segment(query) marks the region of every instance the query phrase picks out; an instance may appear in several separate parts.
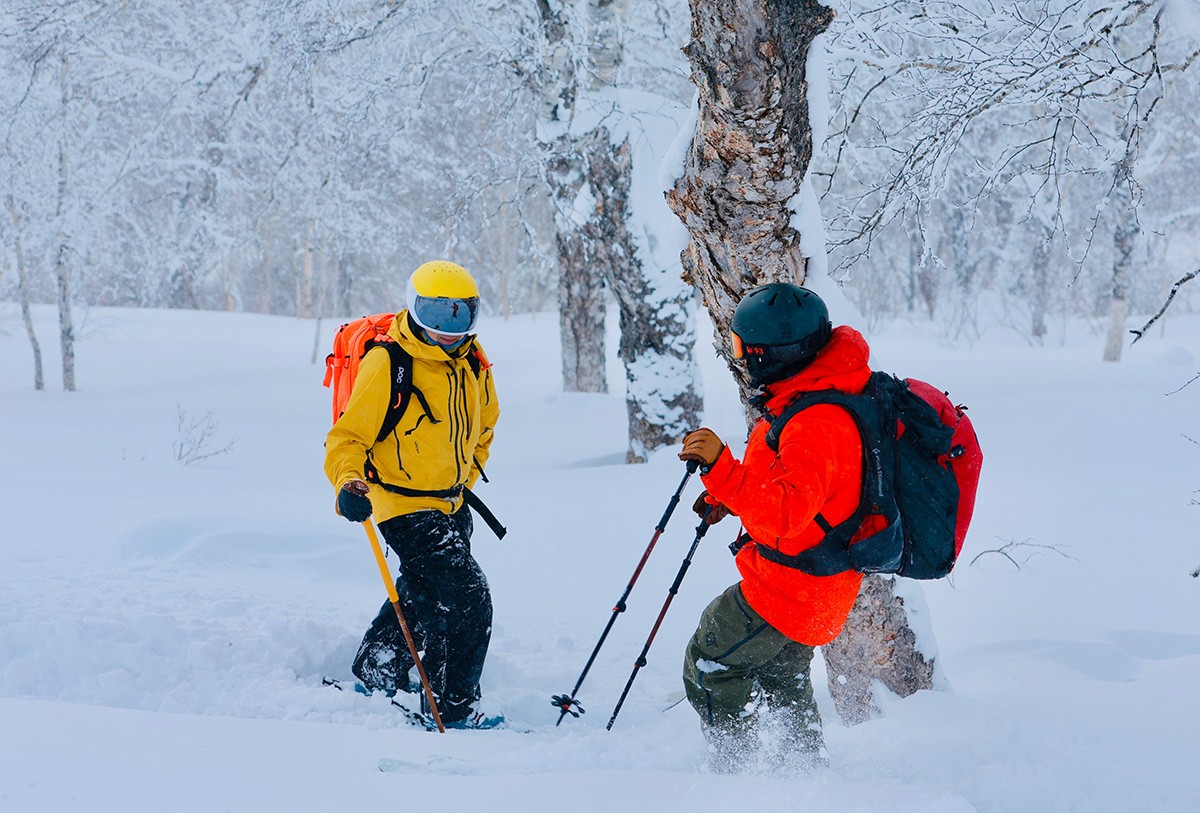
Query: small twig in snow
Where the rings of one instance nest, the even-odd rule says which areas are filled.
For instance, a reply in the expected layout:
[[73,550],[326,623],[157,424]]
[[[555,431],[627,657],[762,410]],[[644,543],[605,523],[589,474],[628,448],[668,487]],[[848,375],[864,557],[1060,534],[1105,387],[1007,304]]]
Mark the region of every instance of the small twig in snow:
[[217,426],[210,411],[199,417],[190,416],[182,406],[177,405],[177,425],[178,435],[172,446],[175,460],[185,465],[191,465],[212,457],[229,452],[237,441],[237,436],[230,439],[222,448],[212,448]]
[[[1188,386],[1200,378],[1200,372],[1199,372],[1188,381],[1174,391],[1166,393],[1167,397],[1173,395],[1181,391]],[[1192,442],[1197,442],[1193,440]]]
[[[1018,570],[1041,551],[1052,551],[1067,559],[1078,560],[1063,551],[1063,546],[1032,543],[1029,539],[1019,541],[1009,540],[999,548],[985,550],[978,554],[971,560],[970,565],[974,565],[982,556],[991,553],[998,554],[1009,560]],[[1019,548],[1029,548],[1035,550],[1019,562],[1014,557],[1013,552]]]

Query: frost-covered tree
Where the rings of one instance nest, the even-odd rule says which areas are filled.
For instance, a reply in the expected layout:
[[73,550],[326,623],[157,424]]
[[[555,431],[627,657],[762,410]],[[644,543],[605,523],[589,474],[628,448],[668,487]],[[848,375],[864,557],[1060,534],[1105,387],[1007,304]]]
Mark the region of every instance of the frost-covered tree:
[[23,324],[31,346],[34,369],[34,390],[44,390],[44,377],[41,348],[35,330],[32,317],[29,275],[22,236],[23,220],[12,194],[6,198],[6,207],[9,218],[8,223],[9,229],[0,229],[0,233],[11,230],[14,263],[18,282],[17,293]]
[[[1191,138],[1190,105],[1173,105],[1169,97],[1193,92],[1188,76],[1200,44],[1193,12],[1183,4],[1149,0],[1128,0],[1100,5],[1073,0],[901,2],[870,6],[846,2],[831,34],[833,85],[838,96],[829,148],[818,159],[837,270],[854,278],[854,291],[896,284],[896,248],[917,241],[921,269],[949,268],[940,285],[962,280],[963,214],[989,253],[981,266],[967,260],[974,280],[1026,313],[1024,329],[1036,340],[1044,334],[1045,306],[1055,301],[1090,316],[1106,315],[1121,335],[1127,300],[1148,286],[1146,263],[1137,263],[1139,235],[1148,236],[1146,214],[1156,206],[1144,193],[1150,163],[1167,172],[1188,156],[1180,147]],[[978,308],[978,297],[952,296],[954,308]],[[1150,154],[1172,153],[1171,167]]]
[[620,311],[620,356],[625,367],[629,434],[627,461],[642,462],[651,450],[679,440],[696,422],[700,406],[692,351],[694,330],[687,287],[679,282],[675,259],[655,249],[665,239],[651,209],[654,203],[635,193],[634,179],[654,172],[653,159],[661,145],[649,131],[671,101],[659,93],[633,93],[626,57],[632,11],[629,3],[591,0],[585,4],[537,2],[541,46],[534,75],[539,96],[538,139],[543,151],[547,184],[555,204],[555,222],[560,270],[560,326],[562,331],[564,389],[582,391],[606,390],[604,319],[607,293],[613,293]]

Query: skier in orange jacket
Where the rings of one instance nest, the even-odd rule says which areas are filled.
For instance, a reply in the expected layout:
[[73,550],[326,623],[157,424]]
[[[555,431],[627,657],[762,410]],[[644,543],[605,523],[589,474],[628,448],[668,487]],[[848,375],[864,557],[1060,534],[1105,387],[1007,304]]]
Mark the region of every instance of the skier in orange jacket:
[[740,519],[746,533],[735,561],[742,578],[708,605],[685,652],[684,677],[688,699],[700,715],[715,770],[737,771],[761,756],[785,763],[795,758],[808,763],[824,760],[820,717],[813,696],[809,670],[815,647],[829,643],[839,634],[856,600],[862,576],[852,571],[820,578],[766,559],[760,551],[771,548],[789,556],[819,543],[828,528],[845,520],[858,508],[863,474],[863,445],[853,419],[843,408],[828,404],[809,407],[785,425],[776,454],[765,441],[770,418],[778,415],[799,393],[828,389],[859,394],[867,383],[869,349],[863,336],[849,326],[832,327],[825,304],[815,293],[791,283],[773,283],[750,290],[739,303],[732,322],[734,355],[744,363],[752,383],[761,388],[760,405],[765,416],[751,430],[743,459],[739,462],[715,433],[704,427],[686,435],[680,459],[698,461],[706,490],[695,506],[698,514],[711,505],[710,523],[732,513]]

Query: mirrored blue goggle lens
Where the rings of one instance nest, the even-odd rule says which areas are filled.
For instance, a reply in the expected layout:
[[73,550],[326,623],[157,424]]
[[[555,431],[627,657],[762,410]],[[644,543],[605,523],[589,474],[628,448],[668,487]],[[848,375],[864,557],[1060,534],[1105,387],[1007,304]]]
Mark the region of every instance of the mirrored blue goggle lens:
[[427,329],[437,332],[460,334],[469,332],[475,324],[478,308],[478,298],[438,298],[418,297],[414,307],[416,320]]

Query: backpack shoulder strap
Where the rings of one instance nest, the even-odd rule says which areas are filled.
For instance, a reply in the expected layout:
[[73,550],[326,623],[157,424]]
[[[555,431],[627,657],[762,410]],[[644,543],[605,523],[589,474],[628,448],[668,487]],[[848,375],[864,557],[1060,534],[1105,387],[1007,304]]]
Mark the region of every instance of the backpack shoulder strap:
[[873,495],[885,494],[885,484],[893,465],[890,445],[884,442],[883,427],[894,424],[890,394],[886,391],[892,379],[887,373],[872,373],[863,394],[851,394],[831,389],[801,394],[771,421],[766,438],[769,447],[778,454],[780,437],[787,423],[804,409],[820,404],[831,404],[843,407],[853,419],[861,439],[863,459],[862,487],[858,507],[845,521],[833,526],[819,513],[814,520],[826,534],[820,543],[796,555],[788,555],[768,546],[758,544],[759,554],[770,561],[801,570],[812,575],[826,576],[855,568],[849,557],[850,542],[868,514],[881,509]]
[[377,347],[383,347],[390,356],[391,386],[388,409],[375,442],[380,442],[394,431],[404,413],[413,392],[412,378],[413,372],[413,357],[399,343],[389,339],[375,339],[366,344],[366,353]]

